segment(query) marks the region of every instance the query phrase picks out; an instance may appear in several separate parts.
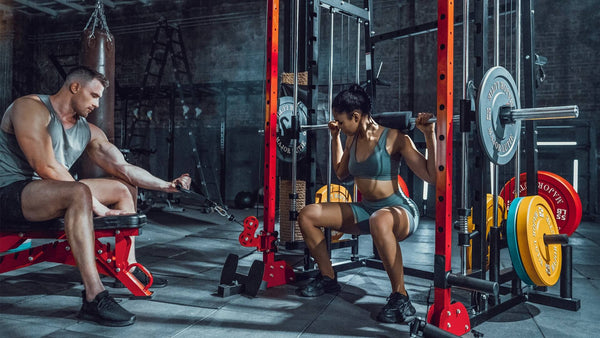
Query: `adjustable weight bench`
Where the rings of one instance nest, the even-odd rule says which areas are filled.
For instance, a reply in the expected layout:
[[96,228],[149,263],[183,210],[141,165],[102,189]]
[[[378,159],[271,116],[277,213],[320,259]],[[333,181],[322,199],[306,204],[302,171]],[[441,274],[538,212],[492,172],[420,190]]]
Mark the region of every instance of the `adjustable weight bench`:
[[[153,294],[149,289],[153,281],[152,276],[147,269],[138,263],[129,264],[127,260],[129,251],[132,244],[129,236],[136,236],[141,233],[141,229],[146,223],[146,216],[142,214],[135,214],[94,218],[95,246],[95,253],[98,271],[102,274],[116,278],[136,297],[149,297]],[[0,221],[0,255],[0,273],[11,271],[43,262],[51,262],[77,266],[70,249],[64,230],[64,219],[60,218],[44,222],[6,223]],[[18,247],[28,239],[56,239],[56,241],[16,252],[3,254],[7,251]],[[149,278],[149,284],[143,285],[129,270],[135,266],[144,272]],[[114,237],[114,249],[109,242],[103,243],[99,238]]]

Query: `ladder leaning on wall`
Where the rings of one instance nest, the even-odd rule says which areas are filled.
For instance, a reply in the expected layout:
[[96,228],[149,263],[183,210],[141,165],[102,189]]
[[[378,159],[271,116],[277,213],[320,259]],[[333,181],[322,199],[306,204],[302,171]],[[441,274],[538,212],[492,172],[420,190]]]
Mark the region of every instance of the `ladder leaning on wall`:
[[[202,110],[198,107],[190,108],[189,100],[193,103],[199,102],[193,83],[184,43],[179,25],[169,23],[165,18],[161,18],[156,28],[149,58],[144,75],[138,98],[134,106],[132,122],[128,129],[126,147],[133,153],[148,155],[153,152],[147,145],[147,137],[152,122],[156,117],[154,111],[156,100],[161,93],[160,85],[168,58],[171,60],[174,83],[184,119],[188,120],[199,117]],[[196,137],[190,123],[185,123],[188,127],[187,133],[191,144],[195,165],[196,177],[199,181],[200,192],[208,199],[216,202],[222,205],[221,192],[212,166],[204,165],[202,159],[197,147]],[[175,128],[174,114],[171,114],[173,120],[170,128]],[[174,140],[170,136],[171,148],[172,150]]]

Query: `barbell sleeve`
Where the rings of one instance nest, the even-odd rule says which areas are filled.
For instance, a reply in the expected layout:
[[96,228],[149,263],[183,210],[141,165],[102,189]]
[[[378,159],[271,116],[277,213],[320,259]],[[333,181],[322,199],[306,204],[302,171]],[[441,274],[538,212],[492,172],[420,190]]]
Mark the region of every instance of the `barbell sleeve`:
[[541,120],[554,119],[577,118],[579,115],[579,109],[577,105],[570,105],[568,106],[540,107],[534,108],[513,109],[509,108],[503,109],[500,113],[501,118],[504,123],[513,123],[518,120]]
[[[453,115],[452,121],[454,122],[452,123],[456,123],[460,122],[460,115]],[[428,120],[428,121],[433,123],[437,122],[437,117],[433,117]],[[415,124],[416,120],[416,118],[411,118],[411,123],[414,124]]]
[[544,234],[543,237],[544,242],[546,245],[557,244],[568,244],[569,240],[569,237],[565,234]]
[[315,125],[302,125],[300,128],[301,131],[313,130],[317,130],[328,129],[328,124],[319,124]]

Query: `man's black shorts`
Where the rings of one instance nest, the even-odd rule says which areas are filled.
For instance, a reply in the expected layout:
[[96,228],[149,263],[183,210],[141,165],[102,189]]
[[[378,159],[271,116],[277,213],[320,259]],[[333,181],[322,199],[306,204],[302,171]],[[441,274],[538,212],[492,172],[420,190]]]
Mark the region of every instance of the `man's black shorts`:
[[24,217],[22,210],[21,199],[21,195],[23,190],[27,184],[31,183],[31,180],[21,180],[0,188],[0,220],[3,222],[22,222],[27,221]]

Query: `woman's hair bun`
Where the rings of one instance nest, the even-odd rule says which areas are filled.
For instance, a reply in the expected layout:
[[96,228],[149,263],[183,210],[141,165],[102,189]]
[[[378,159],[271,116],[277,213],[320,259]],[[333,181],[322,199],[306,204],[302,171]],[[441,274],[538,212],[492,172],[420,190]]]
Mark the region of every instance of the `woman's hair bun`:
[[359,92],[363,93],[365,92],[364,89],[357,84],[353,84],[348,88],[348,92],[349,91],[353,93],[357,93]]

